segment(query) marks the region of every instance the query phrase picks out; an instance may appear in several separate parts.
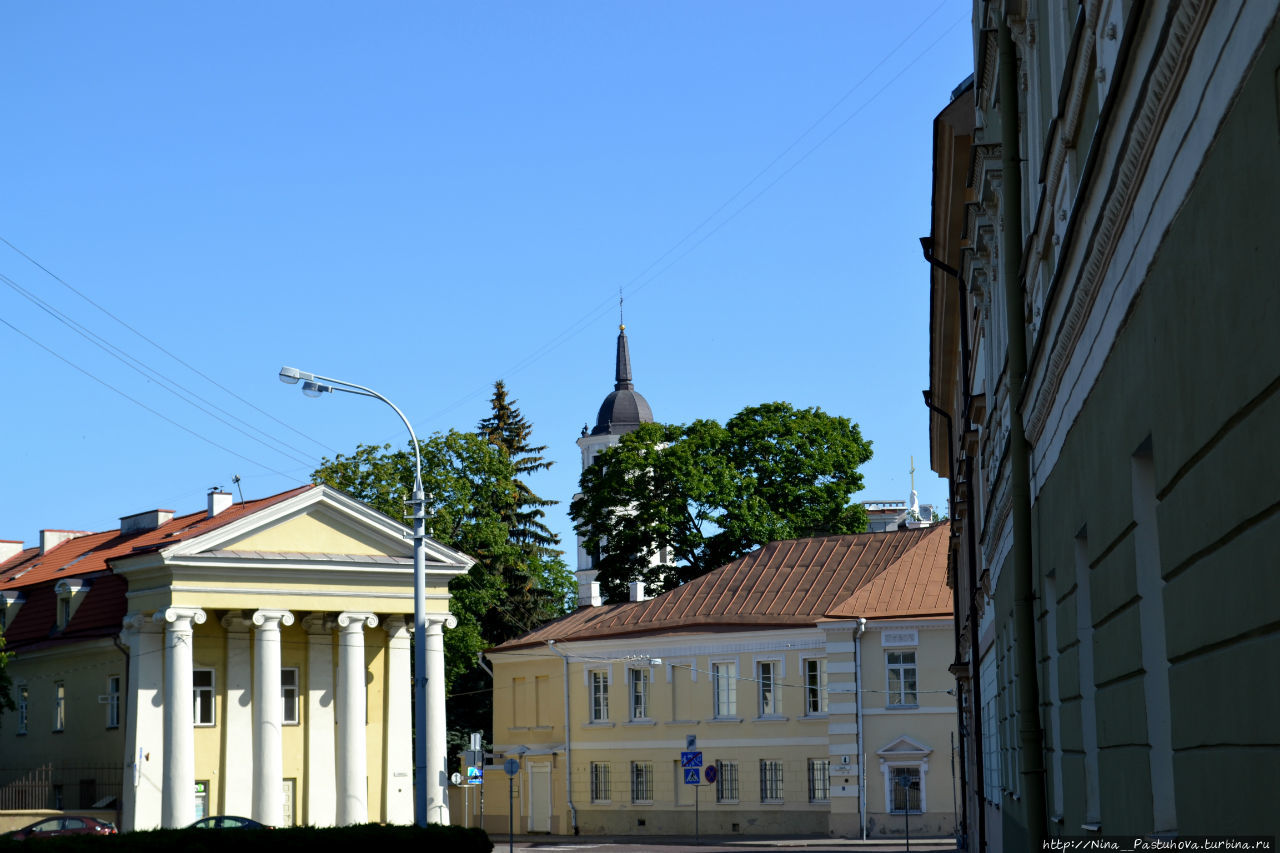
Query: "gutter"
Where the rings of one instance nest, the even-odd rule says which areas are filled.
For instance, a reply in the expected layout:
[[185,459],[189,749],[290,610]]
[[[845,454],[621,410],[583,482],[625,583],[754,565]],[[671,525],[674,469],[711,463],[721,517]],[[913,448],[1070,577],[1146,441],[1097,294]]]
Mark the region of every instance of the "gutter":
[[861,638],[865,630],[867,619],[859,616],[854,635],[855,653],[856,706],[857,720],[857,744],[859,764],[859,807],[862,841],[867,840],[868,830],[866,812],[866,764],[863,713],[863,688],[861,663],[862,659]]
[[555,640],[547,640],[546,643],[550,649],[562,658],[564,671],[563,685],[564,691],[564,723],[566,758],[566,799],[569,807],[573,832],[575,836],[580,834],[576,810],[572,795],[572,765],[569,692],[569,657],[555,646]]

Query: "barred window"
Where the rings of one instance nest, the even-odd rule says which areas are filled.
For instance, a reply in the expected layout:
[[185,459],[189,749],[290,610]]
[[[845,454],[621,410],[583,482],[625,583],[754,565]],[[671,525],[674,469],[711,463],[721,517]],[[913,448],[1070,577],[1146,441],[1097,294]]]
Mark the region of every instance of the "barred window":
[[608,694],[608,672],[601,670],[591,671],[591,713],[590,720],[595,721],[607,721],[609,717]]
[[738,764],[734,761],[717,761],[718,774],[716,784],[717,802],[726,803],[738,802],[739,796]]
[[610,776],[610,765],[606,762],[592,762],[590,766],[591,802],[607,802],[611,799]]
[[896,767],[891,769],[890,776],[892,784],[892,813],[902,813],[906,811],[917,813],[921,811],[921,775],[919,767]]
[[783,765],[781,761],[775,760],[760,760],[760,798],[762,803],[783,801]]
[[830,759],[810,759],[808,763],[808,796],[810,802],[826,802],[830,800]]
[[631,798],[633,803],[647,803],[653,801],[653,773],[652,762],[631,762]]

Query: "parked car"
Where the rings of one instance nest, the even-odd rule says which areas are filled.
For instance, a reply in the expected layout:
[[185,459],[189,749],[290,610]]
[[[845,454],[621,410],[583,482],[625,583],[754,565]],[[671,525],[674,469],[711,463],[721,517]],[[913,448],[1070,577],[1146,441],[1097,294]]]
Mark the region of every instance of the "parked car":
[[61,816],[44,819],[9,834],[10,839],[19,840],[81,834],[102,835],[117,834],[117,828],[113,823],[86,816]]
[[210,816],[198,820],[189,827],[195,829],[270,829],[271,827],[248,818],[236,816]]

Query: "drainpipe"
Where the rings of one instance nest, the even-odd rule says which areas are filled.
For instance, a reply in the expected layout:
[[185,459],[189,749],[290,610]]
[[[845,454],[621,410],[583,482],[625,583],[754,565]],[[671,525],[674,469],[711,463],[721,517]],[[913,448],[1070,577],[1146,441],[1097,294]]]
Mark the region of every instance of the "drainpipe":
[[1040,849],[1046,837],[1045,778],[1040,720],[1034,604],[1035,593],[1031,517],[1029,452],[1020,411],[1023,398],[1026,363],[1026,335],[1023,292],[1021,276],[1022,254],[1021,162],[1019,148],[1019,116],[1017,86],[1017,57],[1006,16],[1001,12],[998,25],[998,92],[1001,127],[1002,169],[1000,210],[1002,270],[1008,343],[1006,376],[1010,414],[1009,454],[1011,465],[1010,487],[1012,507],[1013,547],[1014,642],[1016,650],[1016,702],[1018,721],[1018,748],[1022,764],[1020,789],[1024,802],[1028,849]]
[[861,663],[862,657],[861,638],[865,630],[867,619],[859,616],[858,625],[854,632],[855,655],[855,670],[856,690],[855,694],[857,721],[857,744],[859,767],[859,798],[861,833],[861,840],[867,840],[866,799],[866,762],[863,725],[863,688]]
[[483,652],[476,652],[476,658],[479,665],[489,676],[492,682],[494,678],[494,674],[491,668],[485,663]]
[[578,824],[576,810],[572,795],[572,768],[569,691],[569,657],[558,649],[555,644],[555,640],[547,640],[546,642],[550,649],[562,658],[564,670],[564,728],[566,743],[566,798],[570,811],[572,828],[575,836],[579,835],[580,831]]
[[[985,785],[983,743],[981,724],[981,690],[977,604],[978,598],[976,530],[977,522],[972,460],[965,456],[963,474],[969,519],[965,525],[968,555],[968,622],[970,629],[970,683],[971,709],[975,780],[979,794],[976,807],[977,850],[984,850],[986,842]],[[960,302],[962,421],[968,423],[971,404],[968,289],[961,272],[933,256],[933,238],[925,237],[920,240],[925,259],[933,266],[956,281]],[[947,421],[950,447],[952,423],[950,415],[933,404],[931,391],[925,391],[925,404]],[[961,461],[958,441],[956,447],[956,465]],[[957,621],[960,614],[957,588],[956,607]],[[952,484],[957,471],[952,470]]]

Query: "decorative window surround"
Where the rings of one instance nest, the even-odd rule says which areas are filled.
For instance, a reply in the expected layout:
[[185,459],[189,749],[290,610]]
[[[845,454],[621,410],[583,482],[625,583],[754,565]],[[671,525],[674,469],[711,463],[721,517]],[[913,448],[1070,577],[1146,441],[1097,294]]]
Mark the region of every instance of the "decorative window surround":
[[893,788],[895,776],[894,771],[899,768],[912,768],[919,772],[920,783],[919,798],[920,808],[918,813],[927,812],[926,781],[928,770],[928,756],[933,752],[931,748],[907,736],[902,736],[877,751],[880,768],[884,778],[885,802],[885,813],[893,813]]

